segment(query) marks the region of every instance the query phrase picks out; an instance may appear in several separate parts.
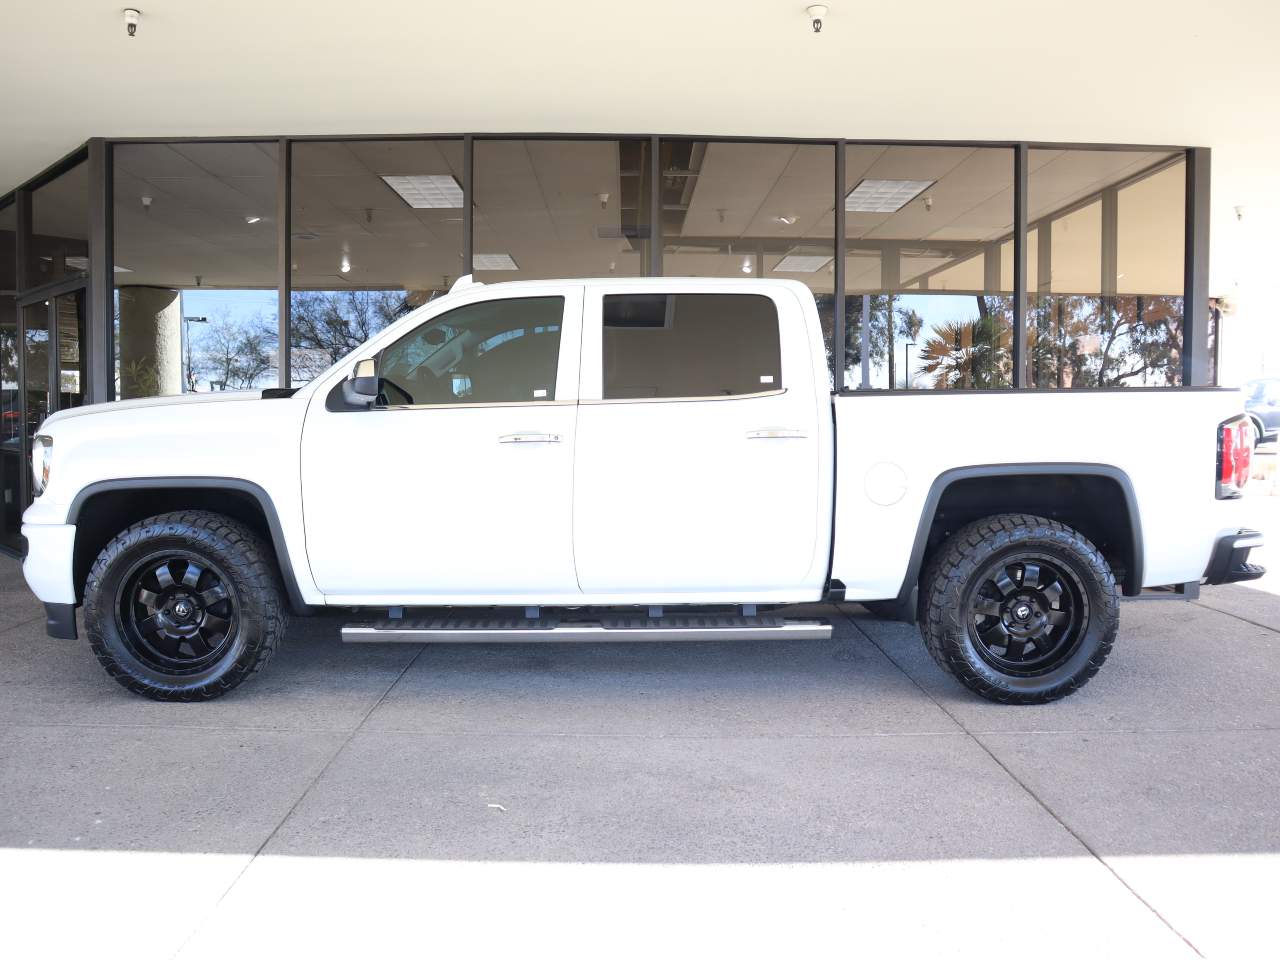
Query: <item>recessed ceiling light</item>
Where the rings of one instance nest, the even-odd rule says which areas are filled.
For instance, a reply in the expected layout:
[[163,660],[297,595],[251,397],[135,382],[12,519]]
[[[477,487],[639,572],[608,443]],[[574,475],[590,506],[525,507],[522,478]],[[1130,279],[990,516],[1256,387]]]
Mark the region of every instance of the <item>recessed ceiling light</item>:
[[511,256],[505,253],[493,253],[487,254],[475,253],[472,259],[472,267],[476,270],[501,271],[518,271],[518,266]]
[[246,216],[245,219],[246,224],[255,224],[261,221],[262,218],[259,216]]
[[794,216],[778,216],[774,218],[776,222],[787,226],[794,225],[798,219]]
[[[87,271],[90,269],[89,264],[89,258],[86,256],[69,256],[64,259],[65,265],[73,270],[82,271]],[[133,272],[131,269],[118,265],[113,265],[113,273],[126,273]],[[52,263],[52,257],[42,257],[41,259]]]
[[925,191],[937,181],[863,179],[846,195],[845,206],[847,212],[882,213],[894,213]]
[[412,209],[457,209],[463,207],[463,191],[457,180],[451,175],[407,175],[405,176],[382,176],[383,181],[401,197]]
[[832,255],[828,253],[805,253],[791,252],[784,256],[774,268],[775,272],[788,272],[815,273],[819,271],[833,259]]

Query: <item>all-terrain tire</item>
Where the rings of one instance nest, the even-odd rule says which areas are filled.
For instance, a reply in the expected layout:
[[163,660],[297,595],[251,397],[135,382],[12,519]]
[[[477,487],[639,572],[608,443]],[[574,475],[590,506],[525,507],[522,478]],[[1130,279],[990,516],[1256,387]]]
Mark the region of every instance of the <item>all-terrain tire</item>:
[[[158,515],[133,524],[110,541],[96,559],[87,578],[84,596],[84,622],[92,650],[108,673],[131,692],[160,701],[201,701],[220,697],[263,668],[278,647],[288,625],[280,576],[271,548],[244,524],[211,511],[187,510]],[[168,593],[157,576],[170,583]],[[162,622],[165,632],[152,626]]]
[[[937,664],[971,690],[988,699],[1007,704],[1037,704],[1057,700],[1077,691],[1098,671],[1111,651],[1118,626],[1118,597],[1113,572],[1097,548],[1079,532],[1059,522],[1033,515],[1003,514],[980,519],[962,528],[944,543],[931,560],[921,582],[920,628],[926,647]],[[1041,640],[1005,642],[1004,648],[983,638],[1010,636],[1009,627],[1032,633],[1038,616],[1044,636],[1042,661],[1037,661]],[[1033,588],[1052,575],[1058,579],[1039,595]],[[1031,650],[1025,664],[1011,662],[1015,648],[1021,654]],[[1026,583],[1028,565],[1035,570],[1035,583]],[[1013,619],[1029,610],[1029,620]],[[1056,618],[1063,626],[1051,626],[1048,618]]]

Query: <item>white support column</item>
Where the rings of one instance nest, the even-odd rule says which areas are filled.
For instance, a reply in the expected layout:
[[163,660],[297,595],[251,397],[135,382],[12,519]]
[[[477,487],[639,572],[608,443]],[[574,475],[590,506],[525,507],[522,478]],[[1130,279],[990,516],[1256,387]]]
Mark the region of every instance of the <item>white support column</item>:
[[182,329],[181,298],[178,291],[162,287],[127,286],[119,288],[120,333],[120,399],[180,394],[182,390]]

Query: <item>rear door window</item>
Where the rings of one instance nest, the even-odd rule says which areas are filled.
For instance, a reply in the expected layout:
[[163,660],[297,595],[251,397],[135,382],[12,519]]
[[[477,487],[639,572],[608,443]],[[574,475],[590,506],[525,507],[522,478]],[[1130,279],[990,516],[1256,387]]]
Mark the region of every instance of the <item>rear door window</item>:
[[770,297],[751,294],[642,294],[608,295],[603,298],[603,398],[607,400],[701,398],[751,395],[779,390],[783,387],[777,309]]

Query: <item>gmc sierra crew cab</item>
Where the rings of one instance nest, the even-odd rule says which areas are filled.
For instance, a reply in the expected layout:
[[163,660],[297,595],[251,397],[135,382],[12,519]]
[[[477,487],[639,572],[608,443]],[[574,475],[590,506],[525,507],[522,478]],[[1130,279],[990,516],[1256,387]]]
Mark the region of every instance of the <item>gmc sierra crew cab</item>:
[[790,605],[826,600],[860,601],[879,614],[917,621],[932,658],[973,692],[1004,703],[1044,703],[1078,690],[1105,662],[1118,630],[1120,596],[1193,597],[1201,585],[1256,578],[1264,572],[1247,558],[1263,538],[1246,523],[1252,428],[1236,390],[832,392],[820,319],[812,293],[798,282],[763,279],[605,279],[476,284],[463,277],[450,293],[411,312],[303,388],[131,400],[58,412],[42,424],[31,453],[37,497],[24,515],[25,578],[45,606],[51,636],[76,638],[78,605],[92,649],[107,671],[130,691],[160,700],[205,700],[226,692],[265,665],[285,633],[287,617],[329,607],[352,609],[346,641],[442,642],[827,637],[830,624],[789,615]]

